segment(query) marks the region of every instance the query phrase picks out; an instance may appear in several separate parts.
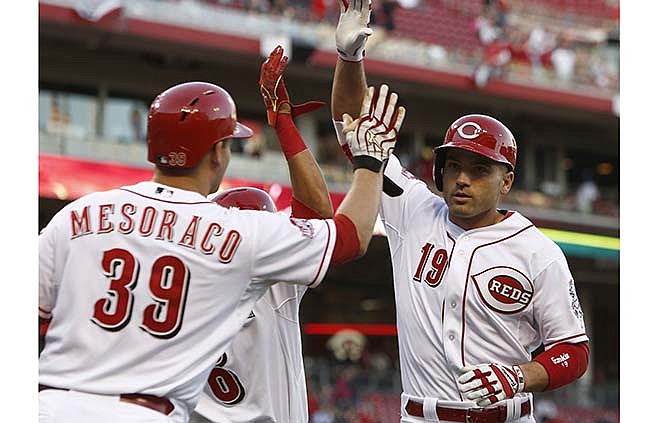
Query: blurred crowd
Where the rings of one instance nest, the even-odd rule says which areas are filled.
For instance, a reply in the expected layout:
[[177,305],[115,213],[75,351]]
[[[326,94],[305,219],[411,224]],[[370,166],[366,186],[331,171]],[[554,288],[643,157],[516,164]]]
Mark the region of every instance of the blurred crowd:
[[[580,14],[580,10],[569,9],[567,1],[561,10],[561,3],[549,0],[534,2],[519,0],[375,0],[372,4],[371,25],[378,28],[379,38],[392,38],[397,46],[402,39],[413,39],[417,41],[416,54],[420,55],[425,47],[427,56],[434,56],[438,50],[453,53],[450,60],[462,60],[472,67],[473,83],[480,88],[493,79],[519,78],[537,83],[557,82],[563,85],[578,84],[616,93],[619,82],[618,33],[618,0],[602,0],[599,15]],[[292,19],[336,24],[339,13],[338,0],[196,0],[210,5],[240,9],[252,13],[276,15]],[[422,22],[429,16],[452,17],[446,28],[430,28],[438,22]],[[402,17],[402,26],[396,23]],[[604,17],[602,10],[609,12]]]
[[[473,77],[477,86],[484,87],[491,77],[503,78],[510,69],[510,65],[514,63],[530,65],[528,71],[531,79],[537,82],[545,82],[551,74],[552,79],[563,85],[575,82],[595,86],[602,89],[618,89],[619,77],[617,48],[607,48],[607,32],[603,30],[600,36],[590,38],[587,31],[575,31],[571,25],[540,18],[534,14],[532,19],[524,19],[522,13],[526,12],[525,3],[517,1],[513,19],[510,19],[510,7],[506,1],[498,0],[486,0],[483,12],[473,20],[473,28],[483,49],[483,56],[475,69]],[[517,67],[517,72],[525,69]]]

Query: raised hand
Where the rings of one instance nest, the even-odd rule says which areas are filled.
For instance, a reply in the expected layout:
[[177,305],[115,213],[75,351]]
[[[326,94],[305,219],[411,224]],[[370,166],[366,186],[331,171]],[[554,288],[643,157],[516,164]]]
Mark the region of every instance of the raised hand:
[[358,62],[362,60],[364,55],[365,45],[368,37],[372,35],[373,31],[368,26],[370,20],[371,4],[371,0],[338,0],[340,8],[340,15],[335,36],[338,55],[345,61]]
[[375,102],[375,87],[368,87],[361,108],[360,117],[354,121],[348,114],[343,114],[344,130],[348,146],[353,158],[354,168],[362,167],[378,173],[394,149],[397,141],[397,136],[403,122],[406,112],[404,106],[397,106],[398,97],[396,93],[389,94],[388,86],[384,84],[380,88]]
[[281,46],[277,46],[263,63],[261,67],[259,82],[260,89],[267,111],[268,124],[273,127],[276,125],[277,115],[280,111],[281,105],[287,103],[290,107],[290,113],[293,117],[313,111],[325,105],[325,102],[312,101],[297,105],[293,105],[290,100],[288,92],[286,88],[283,76],[285,70],[288,64],[288,57],[284,56],[284,51]]

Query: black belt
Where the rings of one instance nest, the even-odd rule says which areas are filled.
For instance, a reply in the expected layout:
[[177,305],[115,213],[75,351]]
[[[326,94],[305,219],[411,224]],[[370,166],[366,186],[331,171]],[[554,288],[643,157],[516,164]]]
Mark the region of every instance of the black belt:
[[[173,411],[175,407],[169,399],[152,395],[144,394],[119,394],[120,401],[136,404],[153,410],[154,410],[168,416]],[[39,384],[38,388],[40,392],[44,390],[56,390],[69,391],[69,389],[53,387],[47,385]]]

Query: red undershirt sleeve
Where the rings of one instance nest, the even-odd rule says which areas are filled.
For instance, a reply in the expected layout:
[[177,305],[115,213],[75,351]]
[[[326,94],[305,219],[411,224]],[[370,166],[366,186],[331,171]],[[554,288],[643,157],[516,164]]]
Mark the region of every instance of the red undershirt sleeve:
[[357,258],[360,254],[360,243],[355,225],[353,223],[345,214],[336,214],[333,219],[335,223],[337,234],[333,253],[332,255],[331,264],[339,264],[347,262]]
[[291,216],[296,218],[309,219],[322,219],[325,218],[311,208],[300,201],[294,197],[292,197],[291,206]]

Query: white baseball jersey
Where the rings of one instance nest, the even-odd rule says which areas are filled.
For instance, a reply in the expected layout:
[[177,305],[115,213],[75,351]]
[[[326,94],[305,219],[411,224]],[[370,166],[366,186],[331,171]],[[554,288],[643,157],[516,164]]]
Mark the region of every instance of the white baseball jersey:
[[307,287],[279,283],[272,286],[255,305],[242,330],[235,336],[231,345],[212,371],[196,408],[196,412],[216,423],[240,423],[254,421],[282,423],[287,422],[304,423],[308,422],[307,397],[299,319],[299,305]]
[[96,394],[141,393],[170,398],[178,408],[185,409],[183,418],[173,421],[185,421],[194,408],[211,369],[248,317],[255,303],[265,292],[273,280],[316,287],[328,268],[335,240],[335,226],[333,220],[300,220],[281,214],[223,208],[198,193],[173,188],[151,182],[143,182],[136,185],[85,196],[69,204],[54,217],[40,235],[40,271],[39,302],[41,316],[52,318],[39,366],[41,384]]
[[[435,398],[456,402],[463,401],[457,384],[458,371],[462,366],[491,362],[510,365],[528,362],[533,351],[542,344],[548,349],[561,342],[577,343],[588,340],[572,277],[564,255],[558,246],[544,235],[527,219],[518,212],[507,212],[505,219],[494,225],[465,231],[448,220],[448,206],[443,198],[432,193],[425,184],[403,168],[395,156],[391,156],[384,174],[396,187],[386,181],[380,211],[388,238],[393,268],[402,387],[405,394],[420,398]],[[343,138],[341,126],[336,122],[339,137]]]

